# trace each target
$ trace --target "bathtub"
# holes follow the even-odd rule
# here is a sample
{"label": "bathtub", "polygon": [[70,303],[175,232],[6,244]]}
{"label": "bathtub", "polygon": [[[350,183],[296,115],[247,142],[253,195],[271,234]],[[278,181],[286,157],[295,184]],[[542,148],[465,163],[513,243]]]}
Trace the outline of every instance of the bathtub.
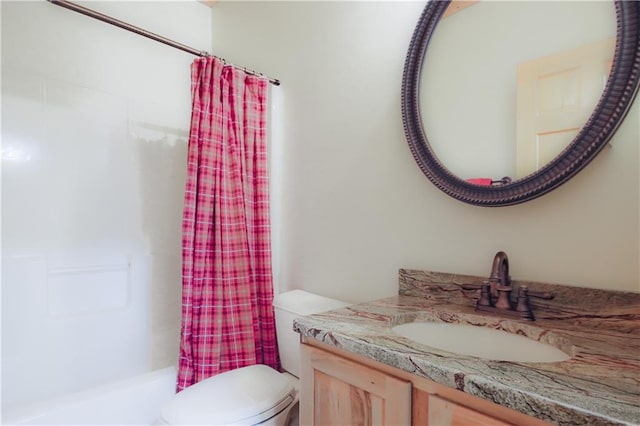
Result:
{"label": "bathtub", "polygon": [[17,407],[5,407],[2,414],[2,425],[152,425],[159,416],[162,406],[175,394],[176,370],[172,367],[148,373],[125,380],[44,401]]}

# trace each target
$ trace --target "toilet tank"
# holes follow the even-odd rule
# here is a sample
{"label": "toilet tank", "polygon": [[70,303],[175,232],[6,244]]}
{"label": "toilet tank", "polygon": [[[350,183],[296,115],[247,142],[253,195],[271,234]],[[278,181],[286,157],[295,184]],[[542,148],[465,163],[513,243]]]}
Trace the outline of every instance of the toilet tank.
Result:
{"label": "toilet tank", "polygon": [[277,337],[282,368],[298,378],[300,375],[299,334],[293,331],[293,320],[298,317],[309,315],[348,306],[349,303],[342,301],[321,296],[301,290],[292,290],[275,296],[273,302],[275,314],[276,328]]}

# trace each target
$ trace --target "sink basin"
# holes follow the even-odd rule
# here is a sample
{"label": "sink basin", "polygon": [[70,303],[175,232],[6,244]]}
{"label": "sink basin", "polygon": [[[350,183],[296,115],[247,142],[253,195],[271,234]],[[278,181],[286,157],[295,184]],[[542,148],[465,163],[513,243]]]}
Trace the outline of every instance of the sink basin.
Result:
{"label": "sink basin", "polygon": [[564,361],[571,358],[568,354],[551,345],[533,340],[526,337],[491,328],[454,323],[422,322],[412,322],[392,327],[393,332],[401,336],[426,346],[458,354],[493,360],[520,362],[550,363]]}

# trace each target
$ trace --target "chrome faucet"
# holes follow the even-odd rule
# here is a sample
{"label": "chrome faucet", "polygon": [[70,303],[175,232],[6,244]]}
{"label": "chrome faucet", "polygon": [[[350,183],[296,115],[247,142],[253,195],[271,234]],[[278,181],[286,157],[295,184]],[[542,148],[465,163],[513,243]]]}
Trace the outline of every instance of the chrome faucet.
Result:
{"label": "chrome faucet", "polygon": [[513,290],[509,273],[509,263],[507,254],[501,250],[494,257],[490,274],[489,279],[481,284],[480,296],[476,304],[476,310],[489,312],[503,316],[515,317],[534,321],[533,313],[529,303],[529,296],[545,299],[552,299],[553,295],[549,293],[529,292],[528,288],[524,285],[520,285],[518,289],[518,298],[515,304],[511,302],[511,293]]}

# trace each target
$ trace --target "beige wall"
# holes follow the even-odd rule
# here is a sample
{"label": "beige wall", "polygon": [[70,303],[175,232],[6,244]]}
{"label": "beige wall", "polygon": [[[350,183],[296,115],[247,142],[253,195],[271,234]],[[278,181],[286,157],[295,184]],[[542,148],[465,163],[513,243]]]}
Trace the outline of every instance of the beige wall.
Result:
{"label": "beige wall", "polygon": [[612,289],[639,291],[639,109],[637,101],[613,141],[586,170],[550,194],[525,204],[500,208],[483,208],[466,205],[445,195],[427,181],[415,164],[404,137],[400,109],[400,88],[404,56],[423,3],[415,2],[218,2],[213,8],[213,51],[233,62],[260,70],[282,80],[280,117],[285,124],[276,141],[282,154],[278,172],[282,177],[281,196],[275,199],[281,213],[275,219],[281,246],[278,266],[281,289],[301,288],[350,301],[363,301],[397,293],[397,270],[402,267],[487,275],[495,251],[504,250],[510,255],[512,277],[516,278]]}

